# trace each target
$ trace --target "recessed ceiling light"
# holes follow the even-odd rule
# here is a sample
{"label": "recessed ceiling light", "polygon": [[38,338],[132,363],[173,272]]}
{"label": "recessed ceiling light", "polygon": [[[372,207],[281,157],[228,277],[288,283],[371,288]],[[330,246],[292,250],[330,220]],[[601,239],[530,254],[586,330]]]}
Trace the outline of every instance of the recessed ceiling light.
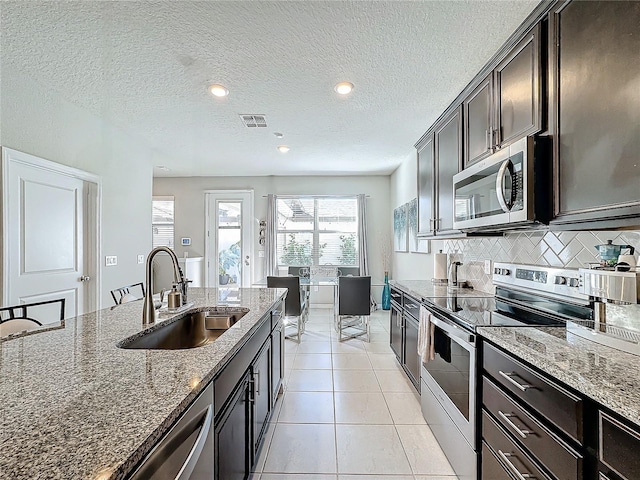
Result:
{"label": "recessed ceiling light", "polygon": [[223,86],[218,84],[214,84],[209,87],[209,90],[211,94],[217,97],[224,97],[228,95],[229,93],[228,89]]}
{"label": "recessed ceiling light", "polygon": [[352,83],[348,82],[341,82],[335,85],[334,89],[338,94],[345,95],[349,94],[352,90],[353,90],[354,86]]}
{"label": "recessed ceiling light", "polygon": [[280,145],[276,148],[282,153],[287,153],[290,149],[290,147],[286,145]]}
{"label": "recessed ceiling light", "polygon": [[275,137],[278,138],[283,138],[284,136],[285,135],[279,132],[274,132]]}

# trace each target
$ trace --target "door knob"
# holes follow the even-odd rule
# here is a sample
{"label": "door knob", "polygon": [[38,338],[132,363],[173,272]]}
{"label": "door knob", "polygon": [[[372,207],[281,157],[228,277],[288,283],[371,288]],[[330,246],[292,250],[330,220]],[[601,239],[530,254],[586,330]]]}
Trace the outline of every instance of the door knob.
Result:
{"label": "door knob", "polygon": [[80,283],[81,282],[86,282],[90,280],[92,278],[89,276],[84,276],[84,275],[79,278]]}

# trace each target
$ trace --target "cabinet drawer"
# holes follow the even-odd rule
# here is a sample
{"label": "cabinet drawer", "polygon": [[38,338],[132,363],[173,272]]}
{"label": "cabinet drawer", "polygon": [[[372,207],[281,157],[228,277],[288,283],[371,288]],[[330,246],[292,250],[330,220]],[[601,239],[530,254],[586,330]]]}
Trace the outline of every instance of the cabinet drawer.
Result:
{"label": "cabinet drawer", "polygon": [[[490,448],[495,454],[503,469],[507,471],[515,478],[534,478],[538,480],[551,480],[534,462],[530,457],[525,454],[523,450],[509,439],[503,432],[494,420],[483,410],[482,417],[483,439]],[[493,477],[483,477],[483,480],[493,480]],[[484,466],[485,459],[484,455],[482,461]]]}
{"label": "cabinet drawer", "polygon": [[581,399],[529,368],[485,342],[483,351],[484,355],[483,366],[485,371],[498,383],[504,387],[579,443],[583,443],[582,421],[583,413],[583,403]]}
{"label": "cabinet drawer", "polygon": [[485,442],[482,442],[482,459],[481,480],[512,480],[512,478],[506,471],[502,465],[498,460],[496,456],[486,444]]}
{"label": "cabinet drawer", "polygon": [[391,301],[395,302],[399,307],[402,306],[402,292],[394,288],[391,288],[390,291]]}
{"label": "cabinet drawer", "polygon": [[403,304],[405,312],[410,315],[417,320],[419,319],[420,302],[407,295],[404,295],[404,302]]}
{"label": "cabinet drawer", "polygon": [[486,376],[483,380],[483,403],[485,407],[503,427],[505,431],[510,433],[541,463],[545,466],[560,480],[576,480],[582,478],[583,460],[581,456],[504,394]]}
{"label": "cabinet drawer", "polygon": [[601,462],[618,475],[625,480],[633,480],[640,479],[640,432],[632,429],[603,412],[599,412],[599,442],[598,455]]}

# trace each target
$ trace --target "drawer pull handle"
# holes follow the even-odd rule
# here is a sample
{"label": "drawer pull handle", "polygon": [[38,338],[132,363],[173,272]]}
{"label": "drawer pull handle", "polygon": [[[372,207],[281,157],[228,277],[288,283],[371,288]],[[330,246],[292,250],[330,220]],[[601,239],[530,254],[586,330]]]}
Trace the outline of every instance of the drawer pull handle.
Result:
{"label": "drawer pull handle", "polygon": [[535,388],[533,385],[527,384],[522,384],[513,379],[518,376],[515,372],[510,373],[506,373],[502,371],[499,371],[499,374],[520,390],[525,393],[528,389]]}
{"label": "drawer pull handle", "polygon": [[521,473],[514,464],[510,461],[509,457],[515,456],[510,453],[505,453],[498,449],[498,454],[506,465],[519,480],[536,479],[535,476],[528,473]]}
{"label": "drawer pull handle", "polygon": [[519,428],[512,420],[511,422],[511,418],[515,418],[519,420],[517,416],[512,413],[506,414],[498,409],[498,415],[520,436],[525,440],[530,434],[534,434],[535,432],[528,430],[523,430]]}

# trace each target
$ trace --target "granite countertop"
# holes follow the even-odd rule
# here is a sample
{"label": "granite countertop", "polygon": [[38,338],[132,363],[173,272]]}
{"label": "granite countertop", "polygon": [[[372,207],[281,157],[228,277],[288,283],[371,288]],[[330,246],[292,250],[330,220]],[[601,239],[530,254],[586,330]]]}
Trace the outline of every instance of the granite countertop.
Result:
{"label": "granite countertop", "polygon": [[419,300],[423,300],[433,298],[443,298],[455,296],[461,298],[467,297],[470,298],[494,298],[493,294],[470,288],[466,288],[450,287],[446,285],[435,284],[430,280],[391,280],[390,285],[397,288]]}
{"label": "granite countertop", "polygon": [[[206,346],[185,350],[130,350],[118,348],[115,343],[142,331],[142,301],[133,302],[66,320],[62,328],[0,342],[0,478],[23,479],[120,479],[143,457],[256,328],[257,323],[286,292],[282,289],[240,289],[237,299],[223,299],[224,290],[191,288],[188,299],[195,303],[191,311],[219,305],[248,308],[249,312],[215,341]],[[165,322],[185,314],[169,316]]]}
{"label": "granite countertop", "polygon": [[562,327],[480,327],[477,332],[485,338],[575,389],[634,423],[640,426],[640,357],[587,340],[568,332]]}

